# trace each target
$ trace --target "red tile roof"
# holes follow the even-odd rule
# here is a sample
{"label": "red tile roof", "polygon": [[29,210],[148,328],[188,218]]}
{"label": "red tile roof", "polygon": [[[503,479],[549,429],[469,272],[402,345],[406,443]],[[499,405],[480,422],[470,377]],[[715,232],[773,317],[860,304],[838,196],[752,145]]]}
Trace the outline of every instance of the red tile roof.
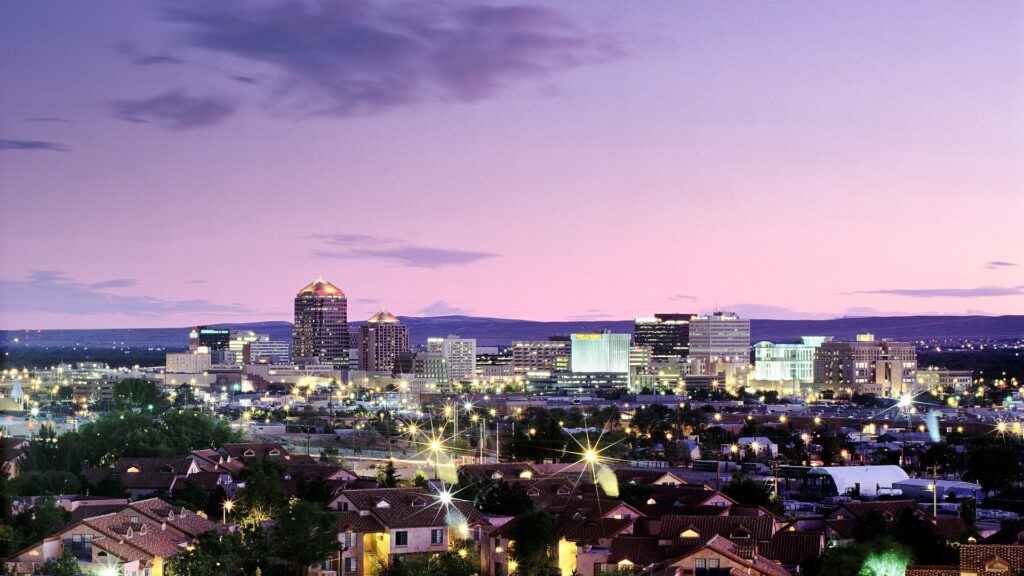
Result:
{"label": "red tile roof", "polygon": [[[707,538],[714,534],[735,540],[748,540],[752,542],[766,542],[771,540],[774,533],[774,518],[763,516],[758,517],[740,516],[713,516],[671,515],[662,517],[661,526],[659,536],[662,540],[680,541],[680,534],[688,529],[692,529],[697,532],[700,538]],[[744,534],[748,534],[748,538],[740,538]]]}

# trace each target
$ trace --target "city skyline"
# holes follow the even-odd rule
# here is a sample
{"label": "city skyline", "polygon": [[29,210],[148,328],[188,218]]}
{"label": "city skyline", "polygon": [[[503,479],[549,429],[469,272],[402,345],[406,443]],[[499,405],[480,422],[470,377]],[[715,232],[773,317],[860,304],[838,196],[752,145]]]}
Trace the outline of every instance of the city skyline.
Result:
{"label": "city skyline", "polygon": [[[658,312],[734,311],[744,318],[809,318],[912,314],[1016,314],[1024,312],[1024,246],[1016,236],[1024,206],[1024,64],[1019,57],[1024,7],[1017,3],[661,4],[639,12],[614,4],[564,3],[436,4],[408,15],[399,4],[265,3],[244,12],[226,4],[11,2],[0,8],[0,75],[5,114],[0,122],[0,196],[7,216],[0,227],[0,329],[152,327],[290,319],[295,290],[321,275],[345,292],[353,321],[385,308],[400,316],[466,315],[541,320],[623,320]],[[306,33],[295,35],[281,19],[297,23]]]}

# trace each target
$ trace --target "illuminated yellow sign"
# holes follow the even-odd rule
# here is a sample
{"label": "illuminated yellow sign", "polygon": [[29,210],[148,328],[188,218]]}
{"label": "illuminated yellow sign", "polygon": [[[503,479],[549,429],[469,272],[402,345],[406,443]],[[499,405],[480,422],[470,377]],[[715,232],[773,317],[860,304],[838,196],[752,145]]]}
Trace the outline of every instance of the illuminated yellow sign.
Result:
{"label": "illuminated yellow sign", "polygon": [[600,340],[603,335],[599,333],[594,334],[574,334],[574,338],[578,340]]}

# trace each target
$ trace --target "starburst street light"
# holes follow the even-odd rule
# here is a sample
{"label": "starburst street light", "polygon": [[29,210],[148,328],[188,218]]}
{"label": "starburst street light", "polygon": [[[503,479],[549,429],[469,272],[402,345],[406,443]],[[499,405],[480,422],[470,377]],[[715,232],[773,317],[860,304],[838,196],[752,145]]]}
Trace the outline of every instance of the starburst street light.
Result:
{"label": "starburst street light", "polygon": [[911,407],[913,402],[913,398],[908,394],[903,394],[900,399],[898,404],[903,410],[907,410]]}
{"label": "starburst street light", "polygon": [[446,489],[442,489],[438,494],[438,500],[442,505],[447,507],[452,503],[453,497],[452,493]]}
{"label": "starburst street light", "polygon": [[226,524],[226,517],[228,512],[232,511],[234,507],[234,502],[230,499],[228,499],[223,502],[222,509],[222,524]]}

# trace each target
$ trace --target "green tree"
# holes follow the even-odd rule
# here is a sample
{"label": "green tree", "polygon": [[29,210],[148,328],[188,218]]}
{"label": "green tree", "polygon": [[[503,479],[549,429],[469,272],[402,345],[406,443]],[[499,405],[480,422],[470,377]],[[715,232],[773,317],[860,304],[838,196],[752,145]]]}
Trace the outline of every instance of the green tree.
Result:
{"label": "green tree", "polygon": [[12,504],[12,497],[9,484],[9,465],[7,461],[7,443],[0,437],[0,552],[5,556],[15,551],[15,544],[12,540],[14,535],[11,521],[13,517]]}
{"label": "green tree", "polygon": [[162,424],[167,436],[170,440],[172,452],[176,454],[185,454],[198,449],[214,448],[238,440],[238,435],[232,430],[226,421],[215,419],[197,410],[182,410],[170,410],[162,415]]}
{"label": "green tree", "polygon": [[965,479],[976,481],[986,490],[998,490],[1006,488],[1021,477],[1021,454],[1019,449],[989,443],[985,444],[976,443],[968,449]]}
{"label": "green tree", "polygon": [[173,398],[173,407],[178,408],[188,408],[197,406],[199,401],[194,392],[193,387],[187,384],[180,384],[175,390]]}
{"label": "green tree", "polygon": [[264,459],[251,459],[246,461],[246,466],[238,478],[245,483],[245,489],[241,492],[240,507],[243,516],[248,516],[255,512],[259,517],[276,515],[277,511],[284,507],[287,497],[280,483],[280,479],[285,469],[282,463],[266,458]]}
{"label": "green tree", "polygon": [[745,478],[738,470],[729,484],[723,487],[722,492],[741,504],[761,506],[774,512],[780,516],[784,514],[784,509],[781,500],[772,497],[766,486],[762,483]]}
{"label": "green tree", "polygon": [[156,382],[144,379],[130,378],[116,382],[113,388],[113,396],[115,408],[122,410],[141,410],[159,414],[168,408],[170,403],[167,397]]}
{"label": "green tree", "polygon": [[77,560],[69,549],[65,548],[58,557],[51,559],[35,570],[34,574],[45,576],[77,576],[83,573]]}
{"label": "green tree", "polygon": [[429,481],[425,474],[424,474],[422,470],[417,470],[417,471],[412,481],[413,486],[426,489],[429,488]]}
{"label": "green tree", "polygon": [[236,534],[222,534],[212,531],[201,535],[195,545],[176,555],[169,561],[167,571],[170,576],[226,576],[242,574],[242,558],[240,553],[243,547],[240,536]]}
{"label": "green tree", "polygon": [[173,493],[172,503],[193,510],[206,510],[210,503],[210,496],[206,489],[197,482],[188,478],[180,489],[176,489]]}
{"label": "green tree", "polygon": [[405,563],[400,562],[388,570],[378,571],[376,576],[474,576],[480,573],[479,554],[474,551],[471,545],[463,545],[440,554],[427,556],[423,554]]}
{"label": "green tree", "polygon": [[321,451],[320,458],[320,462],[336,466],[341,464],[341,460],[339,450],[333,446],[327,446]]}
{"label": "green tree", "polygon": [[10,489],[13,494],[23,496],[33,496],[67,494],[80,492],[81,483],[77,475],[72,473],[54,470],[48,471],[28,470],[20,474],[10,482]]}
{"label": "green tree", "polygon": [[392,459],[389,459],[385,465],[378,473],[377,480],[381,487],[388,488],[398,487],[398,481],[396,473],[396,468]]}
{"label": "green tree", "polygon": [[551,570],[550,561],[552,551],[557,542],[555,531],[555,517],[545,510],[534,510],[524,514],[513,520],[514,524],[507,531],[510,540],[514,542],[514,558],[518,565],[518,573],[522,576],[540,576],[548,574]]}
{"label": "green tree", "polygon": [[36,501],[35,505],[17,516],[13,520],[13,527],[20,538],[19,547],[41,539],[55,532],[66,524],[70,514],[61,507],[57,506],[51,498],[43,498]]}
{"label": "green tree", "polygon": [[331,552],[336,548],[337,540],[333,519],[329,512],[315,504],[300,501],[289,506],[280,517],[280,524],[275,532],[273,545],[275,554],[290,572],[301,575],[307,567],[321,562],[330,557]]}
{"label": "green tree", "polygon": [[511,484],[502,480],[496,482],[492,482],[478,493],[475,504],[478,509],[487,514],[517,516],[534,508],[533,503],[526,490],[521,483]]}

